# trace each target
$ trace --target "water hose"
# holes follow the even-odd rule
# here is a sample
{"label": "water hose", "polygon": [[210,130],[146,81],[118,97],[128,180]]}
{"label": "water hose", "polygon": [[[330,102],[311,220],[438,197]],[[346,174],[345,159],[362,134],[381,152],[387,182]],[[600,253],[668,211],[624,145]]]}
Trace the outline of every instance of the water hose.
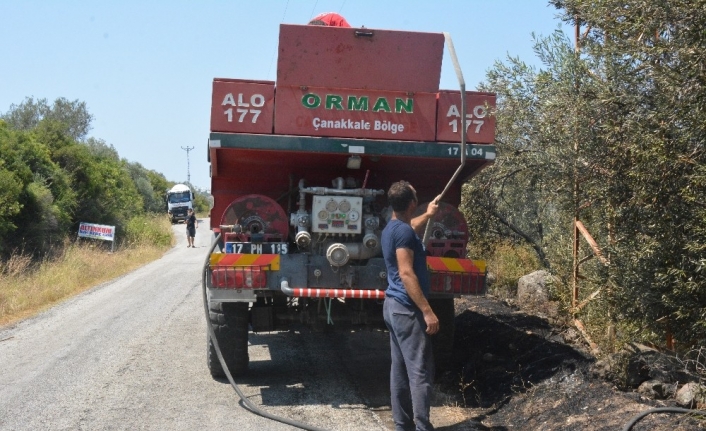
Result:
{"label": "water hose", "polygon": [[699,415],[706,415],[706,411],[694,410],[684,408],[672,407],[662,407],[660,408],[655,408],[647,410],[633,417],[629,423],[623,428],[623,431],[630,431],[635,424],[640,420],[646,416],[653,413],[679,413]]}
{"label": "water hose", "polygon": [[[466,153],[466,109],[465,82],[456,54],[450,34],[446,32],[443,32],[454,67],[455,72],[459,83],[461,103],[461,119],[460,123],[461,137],[461,163],[449,181],[440,195],[438,201],[440,201],[457,178],[465,165]],[[423,238],[422,243],[426,244],[430,234],[431,219],[428,219]]]}
{"label": "water hose", "polygon": [[227,366],[223,357],[213,328],[210,322],[207,292],[207,284],[208,270],[210,263],[210,257],[218,243],[222,234],[219,233],[215,239],[208,253],[204,264],[202,276],[202,282],[203,302],[209,336],[212,341],[220,363],[223,370],[229,382],[241,400],[246,409],[253,413],[271,420],[290,425],[297,428],[313,431],[327,431],[327,430],[309,425],[293,420],[271,414],[259,408],[248,399],[235,382]]}

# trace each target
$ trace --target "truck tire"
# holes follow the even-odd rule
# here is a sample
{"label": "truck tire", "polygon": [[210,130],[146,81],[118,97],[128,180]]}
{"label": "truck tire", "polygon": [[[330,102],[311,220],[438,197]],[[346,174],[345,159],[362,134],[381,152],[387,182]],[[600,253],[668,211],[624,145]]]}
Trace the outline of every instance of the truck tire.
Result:
{"label": "truck tire", "polygon": [[429,303],[439,320],[440,328],[439,332],[432,336],[432,344],[437,374],[450,369],[453,362],[453,348],[455,328],[455,319],[454,298],[430,298]]}
{"label": "truck tire", "polygon": [[[230,373],[234,376],[246,374],[249,364],[248,345],[248,329],[249,323],[248,308],[249,304],[240,302],[236,303],[209,302],[209,319],[217,339],[222,355]],[[211,375],[215,378],[225,377],[225,373],[218,359],[213,341],[208,337],[208,364]]]}
{"label": "truck tire", "polygon": [[207,361],[209,370],[213,378],[222,378],[226,377],[223,369],[218,358],[213,341],[209,333],[207,336]]}

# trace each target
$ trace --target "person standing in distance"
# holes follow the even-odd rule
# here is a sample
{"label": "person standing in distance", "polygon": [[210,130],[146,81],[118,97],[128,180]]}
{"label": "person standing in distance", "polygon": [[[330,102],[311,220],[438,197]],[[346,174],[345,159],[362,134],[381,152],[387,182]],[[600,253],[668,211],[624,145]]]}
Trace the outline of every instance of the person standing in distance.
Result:
{"label": "person standing in distance", "polygon": [[188,243],[187,247],[195,247],[194,242],[196,228],[198,227],[198,222],[192,208],[189,208],[187,217],[186,222],[187,241]]}
{"label": "person standing in distance", "polygon": [[383,230],[381,240],[383,255],[387,271],[388,286],[383,306],[383,316],[390,335],[391,359],[390,384],[392,413],[396,431],[426,431],[435,429],[430,421],[430,409],[434,371],[434,362],[430,336],[439,331],[439,321],[427,299],[430,289],[430,280],[427,268],[425,247],[419,237],[424,231],[427,222],[438,210],[439,195],[428,205],[425,213],[413,218],[418,202],[415,189],[406,180],[393,183],[387,194],[389,204],[393,211],[391,219]]}

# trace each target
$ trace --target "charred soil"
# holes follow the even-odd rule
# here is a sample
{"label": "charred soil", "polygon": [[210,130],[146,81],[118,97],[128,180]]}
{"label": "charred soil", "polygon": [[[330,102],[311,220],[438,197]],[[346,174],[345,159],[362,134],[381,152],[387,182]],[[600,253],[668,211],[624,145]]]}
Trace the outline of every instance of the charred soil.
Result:
{"label": "charred soil", "polygon": [[[585,431],[622,430],[640,413],[656,408],[676,406],[673,400],[658,401],[647,399],[635,392],[622,391],[596,371],[596,360],[573,330],[552,324],[545,318],[523,312],[501,300],[489,296],[456,300],[456,341],[454,347],[454,365],[437,377],[440,393],[448,396],[434,405],[456,405],[455,414],[464,416],[462,420],[436,421],[438,430],[535,430]],[[651,413],[640,419],[628,429],[636,431],[706,430],[706,422],[703,418],[677,413]],[[436,417],[446,416],[440,413]]]}

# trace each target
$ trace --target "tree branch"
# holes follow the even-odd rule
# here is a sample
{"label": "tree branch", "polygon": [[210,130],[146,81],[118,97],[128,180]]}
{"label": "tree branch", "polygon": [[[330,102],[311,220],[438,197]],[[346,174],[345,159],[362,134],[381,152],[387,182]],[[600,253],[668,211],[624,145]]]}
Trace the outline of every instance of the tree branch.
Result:
{"label": "tree branch", "polygon": [[497,220],[515,233],[521,237],[533,248],[537,254],[543,266],[548,269],[550,268],[550,264],[546,257],[546,256],[539,244],[538,244],[527,234],[522,231],[517,227],[506,219],[496,211],[492,209],[492,214]]}

